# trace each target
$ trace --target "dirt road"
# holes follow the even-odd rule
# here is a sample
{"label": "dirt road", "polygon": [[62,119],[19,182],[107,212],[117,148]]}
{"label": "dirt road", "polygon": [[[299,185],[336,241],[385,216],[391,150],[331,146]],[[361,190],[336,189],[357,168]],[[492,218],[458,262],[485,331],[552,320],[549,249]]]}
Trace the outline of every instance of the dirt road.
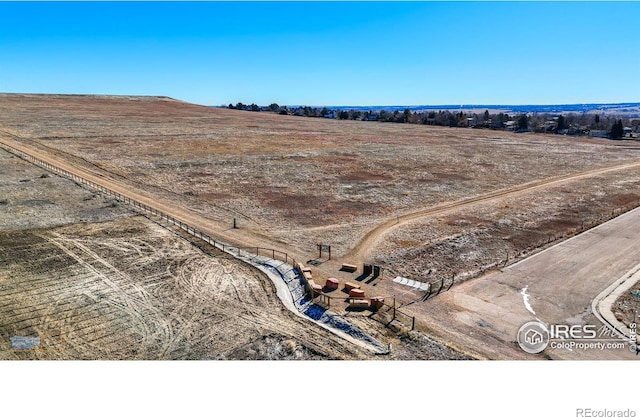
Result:
{"label": "dirt road", "polygon": [[407,214],[391,218],[368,232],[357,244],[345,258],[354,260],[357,264],[369,259],[369,255],[384,236],[390,231],[420,218],[443,214],[453,210],[472,207],[477,204],[508,198],[512,198],[522,194],[573,181],[596,176],[611,172],[640,167],[640,162],[597,169],[575,174],[564,175],[559,177],[526,183],[519,186],[493,192],[475,197],[423,209]]}
{"label": "dirt road", "polygon": [[288,252],[293,258],[304,259],[303,255],[295,251],[295,248],[286,248],[260,237],[254,233],[241,229],[232,229],[227,225],[223,225],[195,213],[184,207],[166,204],[155,196],[135,188],[124,179],[118,178],[110,172],[103,170],[96,166],[95,168],[80,167],[48,152],[32,147],[28,147],[8,137],[14,135],[5,131],[0,131],[0,143],[78,176],[152,208],[167,214],[182,222],[196,227],[213,238],[241,247],[254,247],[258,246],[271,248]]}

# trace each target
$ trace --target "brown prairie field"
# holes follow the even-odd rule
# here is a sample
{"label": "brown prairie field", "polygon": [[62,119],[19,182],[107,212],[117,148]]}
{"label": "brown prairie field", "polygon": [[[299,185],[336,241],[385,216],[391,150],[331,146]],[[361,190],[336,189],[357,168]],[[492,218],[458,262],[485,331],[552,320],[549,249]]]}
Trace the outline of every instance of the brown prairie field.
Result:
{"label": "brown prairie field", "polygon": [[[272,283],[263,273],[219,251],[204,247],[181,230],[159,224],[135,213],[114,200],[103,197],[0,150],[0,188],[3,204],[0,214],[0,359],[90,359],[94,360],[189,359],[360,359],[375,358],[370,351],[345,340],[289,312],[276,296]],[[461,354],[424,336],[414,335],[399,345],[394,334],[375,324],[360,323],[380,340],[397,345],[393,352],[385,357],[394,359],[465,358]],[[13,350],[14,336],[40,337],[38,350]]]}
{"label": "brown prairie field", "polygon": [[[0,132],[2,136],[175,207],[202,217],[220,238],[247,246],[276,247],[304,260],[318,258],[316,243],[331,244],[334,261],[316,264],[314,273],[321,277],[336,276],[345,281],[355,276],[338,271],[340,263],[374,262],[385,267],[382,279],[362,283],[368,293],[396,297],[400,305],[411,303],[422,296],[391,281],[397,275],[432,284],[453,277],[463,280],[517,259],[640,204],[640,145],[635,142],[415,125],[330,120],[210,108],[163,98],[78,96],[0,95]],[[50,239],[46,250],[65,251],[66,240],[55,243],[55,234],[71,233],[70,241],[82,240],[70,219],[62,232],[29,233],[37,239]],[[137,252],[150,245],[144,236],[161,232],[144,229]],[[0,205],[3,217],[10,210],[16,197],[7,197],[8,204]],[[161,340],[154,326],[145,340]],[[89,250],[95,253],[103,243],[98,239]],[[240,229],[230,230],[234,217]],[[419,308],[411,307],[419,322]]]}
{"label": "brown prairie field", "polygon": [[[361,350],[321,329],[308,329],[308,324],[289,313],[276,297],[270,281],[256,270],[221,253],[205,254],[177,231],[165,228],[129,210],[112,200],[106,199],[4,152],[0,150],[0,186],[3,196],[11,196],[3,208],[0,226],[0,359],[277,359],[360,358],[367,356]],[[40,337],[41,343],[38,351],[12,350],[11,340],[13,336]]]}

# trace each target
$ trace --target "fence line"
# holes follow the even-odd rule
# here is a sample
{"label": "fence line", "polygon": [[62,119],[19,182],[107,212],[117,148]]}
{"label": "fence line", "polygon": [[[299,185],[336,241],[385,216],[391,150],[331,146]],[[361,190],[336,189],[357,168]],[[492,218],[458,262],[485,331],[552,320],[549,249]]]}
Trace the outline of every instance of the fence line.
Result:
{"label": "fence line", "polygon": [[[6,144],[0,143],[0,147],[21,158],[57,174],[67,177],[79,184],[87,186],[130,206],[136,211],[153,215],[168,223],[176,226],[193,236],[206,242],[213,247],[238,258],[261,264],[276,270],[287,285],[296,306],[307,296],[307,291],[310,298],[310,302],[314,303],[316,296],[320,296],[319,302],[325,304],[329,307],[332,299],[346,300],[344,298],[332,296],[328,294],[315,292],[301,270],[297,268],[298,262],[287,253],[273,248],[253,247],[236,247],[215,239],[198,229],[166,213],[139,201],[123,195],[111,189],[25,153]],[[383,302],[383,306],[393,310],[393,321],[400,315],[411,319],[413,331],[415,324],[415,317],[399,311],[395,305],[390,305]],[[295,281],[301,281],[306,292],[299,291]],[[269,257],[261,254],[260,252],[272,255]],[[277,265],[272,262],[283,262]]]}
{"label": "fence line", "polygon": [[[531,245],[519,251],[506,253],[505,259],[481,266],[477,270],[441,278],[431,281],[423,282],[428,284],[428,289],[425,294],[419,301],[424,301],[452,288],[454,284],[463,282],[479,276],[488,271],[498,268],[503,268],[519,261],[524,258],[532,255],[539,251],[544,249],[552,244],[568,239],[598,226],[624,214],[640,207],[640,199],[620,207],[614,208],[609,212],[595,216],[595,220],[589,221],[581,221],[580,226],[574,228],[555,235],[543,235],[541,240],[537,244]],[[418,300],[415,300],[404,305],[411,304]]]}
{"label": "fence line", "polygon": [[5,144],[0,144],[5,150],[52,172],[67,177],[79,184],[85,185],[95,190],[108,196],[112,196],[118,201],[131,206],[139,212],[148,213],[180,228],[193,236],[205,241],[214,247],[227,253],[241,255],[243,249],[255,250],[257,256],[260,250],[267,251],[272,253],[272,259],[277,259],[275,255],[278,254],[287,261],[295,262],[295,259],[288,255],[288,253],[269,248],[252,247],[248,248],[236,247],[212,238],[205,233],[189,224],[153,207],[147,205],[139,201],[123,195],[111,189],[58,167],[40,159]]}

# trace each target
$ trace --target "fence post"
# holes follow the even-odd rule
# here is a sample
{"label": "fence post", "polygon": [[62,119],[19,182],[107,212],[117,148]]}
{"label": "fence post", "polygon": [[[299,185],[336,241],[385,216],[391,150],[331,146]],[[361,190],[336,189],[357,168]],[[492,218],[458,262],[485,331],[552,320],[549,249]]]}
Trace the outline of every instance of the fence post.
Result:
{"label": "fence post", "polygon": [[396,300],[394,295],[393,300],[393,317],[392,321],[394,321],[396,318]]}

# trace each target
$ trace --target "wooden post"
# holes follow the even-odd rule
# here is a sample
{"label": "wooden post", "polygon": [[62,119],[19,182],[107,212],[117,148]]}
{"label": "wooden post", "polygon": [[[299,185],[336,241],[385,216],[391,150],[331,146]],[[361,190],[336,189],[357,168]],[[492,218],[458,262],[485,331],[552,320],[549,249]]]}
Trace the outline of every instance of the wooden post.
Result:
{"label": "wooden post", "polygon": [[233,221],[233,229],[237,229],[237,225],[236,218],[234,218]]}
{"label": "wooden post", "polygon": [[412,325],[411,330],[413,331],[415,328],[415,316],[413,316],[412,319]]}
{"label": "wooden post", "polygon": [[396,304],[395,295],[393,298],[393,319],[392,321],[396,319]]}

